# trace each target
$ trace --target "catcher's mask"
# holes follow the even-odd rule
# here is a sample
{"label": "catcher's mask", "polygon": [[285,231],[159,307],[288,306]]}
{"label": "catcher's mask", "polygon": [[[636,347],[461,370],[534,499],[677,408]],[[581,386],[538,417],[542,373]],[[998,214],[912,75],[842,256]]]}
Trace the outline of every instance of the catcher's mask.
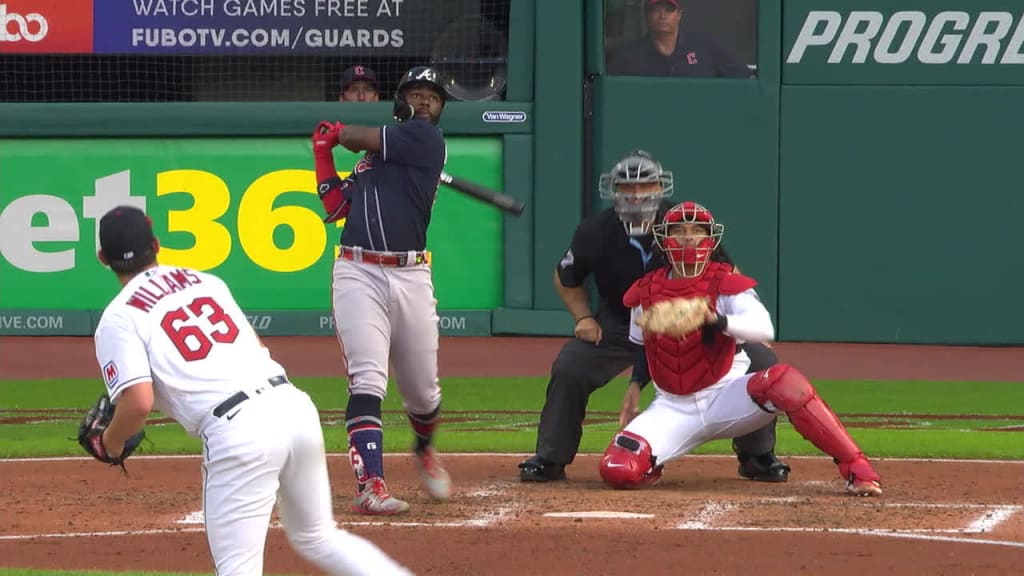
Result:
{"label": "catcher's mask", "polygon": [[615,211],[624,225],[628,236],[644,236],[650,233],[657,218],[658,209],[663,198],[671,196],[673,191],[673,175],[671,171],[664,170],[661,164],[647,152],[642,150],[636,150],[631,152],[614,166],[611,171],[600,176],[599,187],[601,198],[614,200]]}
{"label": "catcher's mask", "polygon": [[[399,122],[403,122],[413,117],[416,111],[413,105],[407,101],[406,95],[411,89],[419,87],[427,87],[436,92],[440,99],[442,111],[446,101],[446,93],[440,82],[440,77],[434,69],[424,66],[418,66],[409,70],[400,81],[396,90],[393,112],[394,118]],[[440,117],[431,119],[435,125]]]}
{"label": "catcher's mask", "polygon": [[673,265],[676,273],[683,277],[697,277],[702,274],[713,252],[719,246],[724,230],[724,226],[716,222],[711,212],[701,205],[691,201],[686,201],[672,207],[665,215],[661,223],[657,224],[653,228],[656,243]]}

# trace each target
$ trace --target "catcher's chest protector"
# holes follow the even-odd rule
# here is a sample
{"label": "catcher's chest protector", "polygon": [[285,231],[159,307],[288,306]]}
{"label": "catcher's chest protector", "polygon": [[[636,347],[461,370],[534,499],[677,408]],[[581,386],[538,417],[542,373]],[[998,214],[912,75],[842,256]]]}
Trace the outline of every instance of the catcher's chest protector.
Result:
{"label": "catcher's chest protector", "polygon": [[[678,395],[691,394],[718,382],[731,368],[736,351],[736,340],[720,332],[711,333],[706,339],[703,330],[698,330],[681,339],[660,334],[649,333],[645,337],[645,352],[652,378],[663,391]],[[657,302],[678,298],[707,297],[711,309],[716,310],[718,295],[723,294],[736,294],[756,285],[753,280],[741,275],[731,274],[733,266],[711,261],[700,278],[668,279],[669,267],[660,268],[642,277],[625,295],[624,302],[627,306],[641,305],[646,309]]]}

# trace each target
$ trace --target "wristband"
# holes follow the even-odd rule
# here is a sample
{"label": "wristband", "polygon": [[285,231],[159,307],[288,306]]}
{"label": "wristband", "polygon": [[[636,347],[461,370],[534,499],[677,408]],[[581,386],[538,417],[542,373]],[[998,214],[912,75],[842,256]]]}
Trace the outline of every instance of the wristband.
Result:
{"label": "wristband", "polygon": [[576,320],[575,324],[577,325],[582,321],[585,319],[589,318],[593,318],[593,316],[589,314],[587,315],[585,315]]}

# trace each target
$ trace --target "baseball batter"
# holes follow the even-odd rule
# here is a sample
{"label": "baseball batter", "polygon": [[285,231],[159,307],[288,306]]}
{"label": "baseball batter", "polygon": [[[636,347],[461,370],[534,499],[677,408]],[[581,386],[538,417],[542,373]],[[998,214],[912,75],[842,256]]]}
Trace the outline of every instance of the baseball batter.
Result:
{"label": "baseball batter", "polygon": [[[709,260],[712,252],[720,243],[724,228],[705,207],[688,200],[671,208],[654,230],[655,240],[670,263],[645,275],[626,292],[622,302],[632,310],[631,340],[645,347],[646,364],[658,390],[652,404],[615,436],[600,462],[600,473],[605,482],[616,488],[630,488],[657,481],[665,464],[711,440],[738,436],[767,425],[783,411],[800,434],[835,460],[849,492],[863,497],[882,494],[880,476],[808,379],[793,367],[783,363],[746,375],[750,360],[743,352],[736,354],[737,344],[745,341],[762,342],[773,340],[774,330],[770,315],[755,293],[756,280],[733,272],[732,266]],[[676,298],[707,298],[710,310],[698,320],[703,327],[680,337],[639,328],[645,309]]]}
{"label": "baseball batter", "polygon": [[[346,216],[339,257],[333,269],[333,311],[337,333],[347,361],[349,399],[346,414],[350,458],[358,486],[351,509],[360,514],[389,515],[407,512],[409,503],[390,495],[384,480],[381,403],[386,393],[390,363],[406,413],[415,433],[414,461],[428,495],[445,500],[450,494],[450,479],[431,444],[440,414],[441,392],[438,382],[438,317],[426,247],[426,236],[441,173],[447,157],[445,143],[438,125],[446,96],[433,69],[419,66],[408,71],[398,85],[394,105],[395,125],[368,127],[322,122],[312,137],[319,193],[330,223]],[[340,179],[334,165],[333,148],[339,144],[351,150],[366,152],[346,179]]]}
{"label": "baseball batter", "polygon": [[267,530],[276,499],[291,544],[302,556],[329,574],[410,574],[369,541],[335,527],[322,431],[316,407],[307,394],[290,384],[284,369],[270,356],[222,280],[207,273],[156,264],[159,247],[148,218],[135,207],[118,207],[104,215],[99,224],[100,260],[115,272],[123,288],[105,309],[95,333],[96,353],[109,396],[117,406],[112,420],[102,437],[102,448],[111,458],[121,454],[126,440],[142,429],[150,412],[155,409],[179,422],[187,432],[203,441],[203,506],[208,542],[218,575],[261,575]]}

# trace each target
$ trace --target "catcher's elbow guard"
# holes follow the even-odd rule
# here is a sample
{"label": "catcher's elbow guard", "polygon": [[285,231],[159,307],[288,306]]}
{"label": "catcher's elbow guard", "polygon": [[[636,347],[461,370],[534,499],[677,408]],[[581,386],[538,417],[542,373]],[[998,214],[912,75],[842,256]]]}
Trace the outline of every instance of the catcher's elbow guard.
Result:
{"label": "catcher's elbow guard", "polygon": [[600,474],[605,483],[615,489],[631,489],[656,482],[661,476],[662,466],[656,466],[651,447],[645,439],[640,436],[627,431],[623,431],[615,436],[611,444],[606,450],[600,462]]}

